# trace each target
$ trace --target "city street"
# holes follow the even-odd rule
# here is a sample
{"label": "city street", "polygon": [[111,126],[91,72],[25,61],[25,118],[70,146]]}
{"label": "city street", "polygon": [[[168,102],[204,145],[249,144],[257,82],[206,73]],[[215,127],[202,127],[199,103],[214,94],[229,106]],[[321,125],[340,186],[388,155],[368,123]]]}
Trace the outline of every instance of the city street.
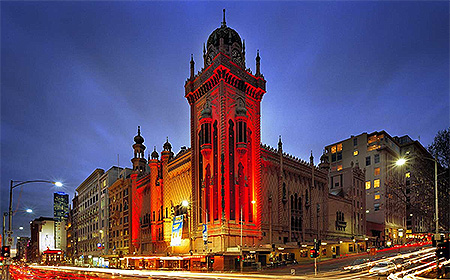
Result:
{"label": "city street", "polygon": [[361,255],[349,257],[341,259],[331,259],[318,264],[319,273],[315,276],[314,273],[314,264],[301,264],[275,269],[268,269],[260,272],[242,273],[200,273],[180,271],[166,271],[160,270],[156,271],[146,270],[125,270],[101,268],[87,268],[64,266],[55,267],[49,266],[30,266],[26,267],[18,266],[12,266],[11,273],[13,279],[89,279],[93,280],[110,279],[341,279],[345,280],[356,279],[385,279],[389,273],[382,276],[371,272],[371,268],[382,262],[394,262],[397,266],[396,271],[409,270],[413,271],[414,267],[431,265],[434,260],[434,255],[433,248],[413,248],[403,247],[382,252],[368,262],[360,265],[352,265],[357,260],[366,258],[366,255]]}

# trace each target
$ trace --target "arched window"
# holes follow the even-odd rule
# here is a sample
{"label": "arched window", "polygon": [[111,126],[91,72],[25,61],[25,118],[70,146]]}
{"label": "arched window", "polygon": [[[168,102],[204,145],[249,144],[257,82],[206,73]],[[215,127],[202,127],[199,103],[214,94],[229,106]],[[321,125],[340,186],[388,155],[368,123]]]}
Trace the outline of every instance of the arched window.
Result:
{"label": "arched window", "polygon": [[297,209],[298,198],[297,193],[295,193],[294,198],[294,207],[292,208]]}

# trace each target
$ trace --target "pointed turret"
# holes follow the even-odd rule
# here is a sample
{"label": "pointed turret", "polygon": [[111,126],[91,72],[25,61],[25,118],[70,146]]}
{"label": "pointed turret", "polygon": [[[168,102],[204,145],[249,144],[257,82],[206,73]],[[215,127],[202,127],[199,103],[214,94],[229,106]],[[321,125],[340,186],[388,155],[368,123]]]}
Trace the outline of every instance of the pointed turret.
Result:
{"label": "pointed turret", "polygon": [[261,59],[259,55],[259,50],[257,50],[256,63],[256,71],[255,75],[257,76],[261,76],[260,67],[260,61]]}
{"label": "pointed turret", "polygon": [[145,158],[145,150],[146,148],[144,144],[144,139],[141,135],[140,126],[138,126],[138,133],[134,138],[135,143],[133,145],[134,154],[134,158],[131,160],[133,164],[133,173],[138,173],[136,174],[141,175],[145,172],[146,168],[147,161]]}

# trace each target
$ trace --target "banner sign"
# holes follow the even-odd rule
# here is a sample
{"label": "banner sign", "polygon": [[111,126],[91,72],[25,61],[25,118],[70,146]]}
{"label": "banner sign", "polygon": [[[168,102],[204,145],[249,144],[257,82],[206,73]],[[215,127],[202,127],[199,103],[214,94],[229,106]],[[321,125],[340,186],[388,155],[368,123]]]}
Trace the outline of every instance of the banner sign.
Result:
{"label": "banner sign", "polygon": [[207,224],[203,224],[202,234],[203,238],[203,241],[208,241],[207,226]]}
{"label": "banner sign", "polygon": [[178,215],[180,216],[176,216],[173,218],[172,233],[170,246],[181,246],[182,233],[183,225],[183,215]]}

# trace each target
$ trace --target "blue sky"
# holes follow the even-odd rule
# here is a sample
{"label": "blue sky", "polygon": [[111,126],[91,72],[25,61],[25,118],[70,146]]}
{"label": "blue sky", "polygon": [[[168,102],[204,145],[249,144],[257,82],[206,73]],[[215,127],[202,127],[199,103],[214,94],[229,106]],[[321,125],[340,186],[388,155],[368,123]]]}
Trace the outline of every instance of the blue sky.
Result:
{"label": "blue sky", "polygon": [[[317,163],[324,146],[363,132],[385,130],[393,136],[407,134],[428,146],[438,130],[449,127],[449,2],[324,2],[83,2],[0,2],[1,7],[1,210],[6,212],[9,180],[49,179],[63,181],[71,199],[75,188],[96,168],[107,169],[117,163],[117,154],[121,166],[131,166],[133,137],[139,124],[149,151],[155,144],[159,152],[167,135],[176,153],[183,146],[190,146],[189,125],[189,106],[184,97],[184,83],[189,74],[190,53],[194,54],[197,72],[202,67],[202,46],[212,31],[221,25],[223,8],[227,8],[227,23],[246,41],[246,65],[254,71],[256,50],[260,50],[262,71],[267,81],[267,92],[262,101],[262,142],[275,147],[280,134],[283,138],[284,150],[307,161],[312,149]],[[29,234],[28,221],[39,216],[52,216],[52,193],[56,188],[42,184],[33,184],[14,191],[15,209],[34,208],[34,217],[19,213],[14,217],[14,227],[25,226],[22,236]]]}

